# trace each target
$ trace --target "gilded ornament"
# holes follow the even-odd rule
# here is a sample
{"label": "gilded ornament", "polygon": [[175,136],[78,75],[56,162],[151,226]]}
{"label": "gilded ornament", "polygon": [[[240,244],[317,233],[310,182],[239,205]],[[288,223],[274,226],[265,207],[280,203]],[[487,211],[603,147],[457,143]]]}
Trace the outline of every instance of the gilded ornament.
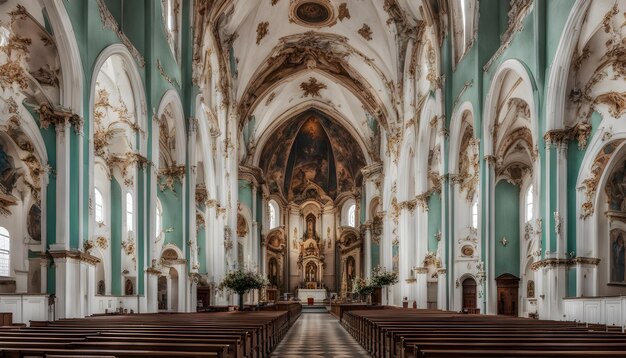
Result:
{"label": "gilded ornament", "polygon": [[358,34],[368,41],[371,41],[372,39],[372,32],[370,26],[364,23],[362,27],[358,30]]}
{"label": "gilded ornament", "polygon": [[610,91],[612,92],[605,93],[596,97],[596,102],[599,103],[606,104],[609,108],[609,112],[615,119],[619,119],[626,110],[626,92],[620,92]]}
{"label": "gilded ornament", "polygon": [[351,17],[349,10],[347,6],[347,3],[344,2],[339,5],[338,12],[338,19],[339,21],[343,21],[343,19],[350,19]]}
{"label": "gilded ornament", "polygon": [[259,45],[262,39],[268,34],[269,30],[269,22],[265,21],[258,24],[256,32],[257,33],[256,40],[256,44]]}
{"label": "gilded ornament", "polygon": [[310,77],[308,82],[301,82],[300,87],[303,92],[303,97],[320,97],[320,91],[323,89],[327,89],[327,85],[318,81],[315,77]]}

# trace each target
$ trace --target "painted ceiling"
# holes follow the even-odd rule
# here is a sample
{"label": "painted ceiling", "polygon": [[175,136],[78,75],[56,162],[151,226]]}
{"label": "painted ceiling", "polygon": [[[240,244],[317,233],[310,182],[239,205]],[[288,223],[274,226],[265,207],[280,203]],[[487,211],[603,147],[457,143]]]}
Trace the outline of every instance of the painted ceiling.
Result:
{"label": "painted ceiling", "polygon": [[347,130],[322,113],[316,110],[309,110],[291,119],[272,134],[269,141],[270,145],[265,146],[262,153],[260,166],[266,175],[266,179],[271,193],[280,195],[288,201],[300,202],[311,197],[310,188],[316,195],[329,197],[334,200],[339,193],[354,191],[360,184],[361,177],[360,169],[365,166],[365,158],[357,143]]}

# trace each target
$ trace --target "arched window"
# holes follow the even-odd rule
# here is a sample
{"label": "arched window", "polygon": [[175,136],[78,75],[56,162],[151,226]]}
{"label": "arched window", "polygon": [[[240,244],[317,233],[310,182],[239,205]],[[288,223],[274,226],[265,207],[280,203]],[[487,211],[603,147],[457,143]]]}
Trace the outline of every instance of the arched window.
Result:
{"label": "arched window", "polygon": [[355,225],[356,221],[356,206],[357,205],[353,204],[348,208],[347,215],[347,221],[349,226],[353,227],[357,226]]}
{"label": "arched window", "polygon": [[10,274],[10,238],[8,230],[4,227],[0,227],[0,277],[8,277]]}
{"label": "arched window", "polygon": [[476,198],[472,204],[471,211],[472,223],[472,227],[476,229],[478,229],[478,199]]}
{"label": "arched window", "polygon": [[104,222],[104,204],[103,197],[100,191],[96,188],[94,190],[95,208],[94,206],[95,222],[100,223]]}
{"label": "arched window", "polygon": [[534,194],[533,185],[530,185],[527,190],[526,195],[525,201],[526,213],[526,222],[527,222],[533,219],[534,199]]}
{"label": "arched window", "polygon": [[155,216],[155,236],[158,237],[162,232],[162,218],[163,214],[161,204],[159,200],[157,199],[156,211]]}
{"label": "arched window", "polygon": [[127,230],[128,232],[132,232],[133,230],[134,216],[134,208],[133,197],[131,193],[127,193],[126,196],[126,212]]}
{"label": "arched window", "polygon": [[270,230],[279,226],[279,220],[278,215],[279,217],[279,212],[277,204],[273,201],[270,201],[268,204],[269,224],[269,228]]}
{"label": "arched window", "polygon": [[179,52],[179,28],[180,0],[162,0],[164,21],[167,33],[168,41],[173,52],[176,58],[178,58]]}

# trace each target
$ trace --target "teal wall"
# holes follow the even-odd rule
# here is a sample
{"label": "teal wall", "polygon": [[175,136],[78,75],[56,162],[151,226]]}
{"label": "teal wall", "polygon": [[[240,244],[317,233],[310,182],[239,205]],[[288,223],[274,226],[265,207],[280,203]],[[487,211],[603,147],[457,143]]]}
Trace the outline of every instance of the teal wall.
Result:
{"label": "teal wall", "polygon": [[[162,191],[158,190],[157,196],[161,203],[163,210],[163,215],[164,245],[170,243],[177,246],[179,249],[183,250],[183,229],[184,225],[183,218],[182,195],[182,185],[179,181],[175,181],[174,190],[166,189]],[[165,232],[166,229],[174,229],[170,232]]]}
{"label": "teal wall", "polygon": [[[519,237],[520,233],[519,208],[520,199],[519,188],[503,180],[497,183],[495,191],[495,274],[495,278],[505,273],[510,273],[520,278],[520,244]],[[508,243],[505,247],[500,242],[505,236]]]}

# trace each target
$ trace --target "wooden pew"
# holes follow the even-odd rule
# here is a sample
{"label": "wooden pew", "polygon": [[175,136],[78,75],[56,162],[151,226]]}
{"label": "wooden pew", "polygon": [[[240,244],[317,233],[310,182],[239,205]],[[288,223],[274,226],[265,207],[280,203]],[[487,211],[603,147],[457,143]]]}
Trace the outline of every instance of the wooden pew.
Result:
{"label": "wooden pew", "polygon": [[609,332],[604,326],[582,326],[574,322],[561,322],[497,316],[459,314],[434,310],[389,309],[384,311],[361,311],[357,310],[345,312],[341,323],[358,342],[375,357],[483,357],[507,357],[511,356],[536,357],[551,356],[601,357],[626,356],[626,336],[614,331]]}

